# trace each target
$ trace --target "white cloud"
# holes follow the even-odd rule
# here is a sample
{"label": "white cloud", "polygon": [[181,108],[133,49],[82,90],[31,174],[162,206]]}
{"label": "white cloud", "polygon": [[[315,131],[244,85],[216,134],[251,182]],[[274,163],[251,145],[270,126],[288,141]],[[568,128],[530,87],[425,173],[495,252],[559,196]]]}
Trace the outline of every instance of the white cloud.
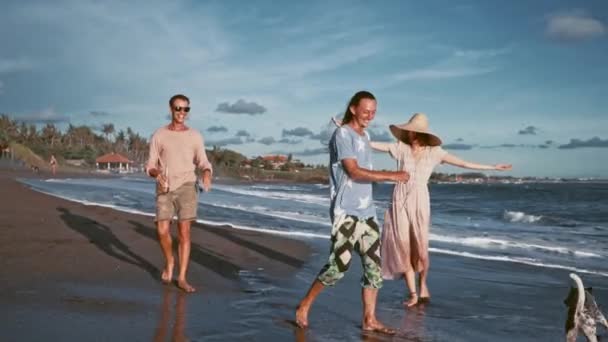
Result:
{"label": "white cloud", "polygon": [[14,118],[19,121],[29,123],[52,123],[56,124],[61,123],[65,123],[70,121],[69,117],[61,114],[56,113],[53,108],[48,108],[41,111],[29,114],[21,115]]}
{"label": "white cloud", "polygon": [[4,88],[4,84],[0,79],[0,95],[4,94],[3,93]]}
{"label": "white cloud", "polygon": [[547,19],[546,33],[551,38],[563,41],[577,41],[586,40],[603,36],[607,31],[606,25],[599,20],[591,17],[583,11],[574,11],[570,13],[564,13],[552,15]]}
{"label": "white cloud", "polygon": [[465,77],[481,75],[493,72],[498,69],[498,65],[497,58],[510,52],[511,48],[501,48],[503,49],[468,50],[458,49],[452,52],[444,59],[429,66],[398,73],[393,76],[393,81],[431,80],[436,80]]}
{"label": "white cloud", "polygon": [[399,81],[422,80],[436,80],[461,77],[472,76],[488,73],[495,70],[495,68],[489,67],[485,67],[478,68],[474,67],[446,68],[439,67],[437,68],[432,68],[420,69],[402,73],[395,75],[395,79]]}

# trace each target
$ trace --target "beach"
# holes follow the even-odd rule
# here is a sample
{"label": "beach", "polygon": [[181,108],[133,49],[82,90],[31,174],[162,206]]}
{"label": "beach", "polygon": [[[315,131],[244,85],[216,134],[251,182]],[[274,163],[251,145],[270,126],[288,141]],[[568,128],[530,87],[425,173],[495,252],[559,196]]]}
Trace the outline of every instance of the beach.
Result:
{"label": "beach", "polygon": [[[399,330],[395,338],[360,332],[361,307],[359,279],[362,271],[357,256],[344,279],[321,295],[310,312],[310,328],[305,331],[295,328],[292,323],[295,307],[328,257],[327,185],[271,184],[216,184],[210,193],[201,194],[198,222],[192,228],[192,249],[189,278],[199,292],[189,295],[159,282],[159,271],[163,263],[153,224],[153,184],[149,179],[125,176],[109,177],[67,174],[56,177],[4,170],[0,174],[0,187],[4,190],[0,205],[0,255],[3,285],[0,295],[1,328],[6,340],[120,340],[291,341],[563,341],[566,309],[563,303],[571,283],[568,274],[576,271],[593,290],[599,305],[608,305],[608,272],[604,261],[607,254],[604,199],[608,191],[600,185],[476,186],[432,186],[433,216],[430,285],[432,302],[406,311],[401,304],[407,294],[402,280],[386,281],[379,295],[377,310],[378,318]],[[378,185],[374,190],[379,215],[389,201],[390,186]],[[592,218],[573,194],[590,193],[585,196]],[[570,197],[570,210],[564,211],[559,196]],[[520,202],[521,192],[531,201]],[[533,196],[547,197],[543,203]]]}
{"label": "beach", "polygon": [[267,276],[279,279],[290,276],[300,268],[309,253],[309,248],[302,242],[273,235],[196,224],[192,230],[192,246],[189,279],[199,289],[198,293],[187,297],[172,285],[160,285],[160,272],[163,262],[152,218],[95,206],[87,206],[32,191],[14,179],[24,173],[5,171],[0,174],[0,188],[4,189],[0,202],[0,253],[2,289],[0,295],[2,318],[2,335],[10,340],[35,340],[56,338],[60,340],[106,340],[110,339],[149,340],[154,337],[156,314],[163,301],[172,300],[170,311],[180,303],[192,306],[201,305],[207,314],[204,320],[215,325],[230,320],[230,298],[242,293],[256,293],[244,279],[248,277],[257,282],[258,274],[261,282]]}

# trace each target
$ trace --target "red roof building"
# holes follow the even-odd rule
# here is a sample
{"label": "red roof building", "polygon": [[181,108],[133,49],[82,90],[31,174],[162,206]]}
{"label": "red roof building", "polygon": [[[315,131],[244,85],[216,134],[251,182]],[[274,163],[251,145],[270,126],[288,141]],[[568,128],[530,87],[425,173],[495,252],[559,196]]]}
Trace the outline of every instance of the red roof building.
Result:
{"label": "red roof building", "polygon": [[126,157],[120,154],[112,152],[96,158],[96,168],[99,170],[115,171],[119,172],[124,171],[128,172],[130,168],[130,165],[134,163]]}
{"label": "red roof building", "polygon": [[126,157],[120,154],[112,152],[96,158],[96,163],[123,163],[127,164],[134,163],[131,161]]}
{"label": "red roof building", "polygon": [[269,155],[263,157],[263,160],[268,161],[275,163],[283,163],[287,162],[288,158],[287,156],[281,155]]}

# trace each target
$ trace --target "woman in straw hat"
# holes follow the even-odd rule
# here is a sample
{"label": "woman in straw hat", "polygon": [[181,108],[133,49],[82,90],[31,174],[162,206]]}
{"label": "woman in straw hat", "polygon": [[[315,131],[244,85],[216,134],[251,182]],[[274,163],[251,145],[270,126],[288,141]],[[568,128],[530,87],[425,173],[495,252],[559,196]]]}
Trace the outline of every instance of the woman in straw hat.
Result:
{"label": "woman in straw hat", "polygon": [[[396,279],[405,275],[406,284],[410,292],[410,298],[403,303],[408,307],[430,300],[430,294],[427,285],[429,262],[428,248],[430,219],[430,200],[427,184],[433,170],[438,164],[443,163],[474,170],[511,170],[511,164],[486,165],[467,162],[449,154],[441,148],[441,138],[429,131],[426,114],[415,113],[406,124],[390,126],[391,133],[399,140],[395,143],[371,142],[372,149],[389,153],[391,157],[397,161],[399,170],[405,170],[411,175],[408,183],[399,183],[395,185],[392,202],[385,214],[381,243],[382,271],[384,279]],[[416,290],[415,272],[419,272],[419,294]]]}

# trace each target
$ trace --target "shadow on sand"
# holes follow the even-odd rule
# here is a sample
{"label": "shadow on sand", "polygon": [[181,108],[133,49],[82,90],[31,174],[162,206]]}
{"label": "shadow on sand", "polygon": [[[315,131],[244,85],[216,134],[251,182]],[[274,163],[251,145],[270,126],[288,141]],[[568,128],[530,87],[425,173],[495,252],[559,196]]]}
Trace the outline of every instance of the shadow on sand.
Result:
{"label": "shadow on sand", "polygon": [[160,278],[160,272],[156,267],[146,260],[132,251],[126,244],[119,240],[109,227],[89,218],[71,213],[69,210],[63,207],[58,207],[57,210],[61,213],[60,217],[66,224],[69,228],[83,235],[98,248],[108,255],[122,261],[138,267],[147,272],[156,280]]}
{"label": "shadow on sand", "polygon": [[[210,251],[196,243],[192,242],[191,245],[190,260],[200,265],[225,278],[232,280],[239,280],[238,272],[242,269],[237,265],[215,255]],[[156,228],[146,226],[138,222],[132,221],[130,219],[129,223],[135,226],[135,231],[144,236],[157,241],[157,237]]]}
{"label": "shadow on sand", "polygon": [[241,238],[233,233],[232,230],[213,227],[207,227],[195,224],[194,227],[219,236],[235,243],[265,256],[276,261],[280,262],[295,268],[300,268],[305,262],[291,256],[247,240]]}

